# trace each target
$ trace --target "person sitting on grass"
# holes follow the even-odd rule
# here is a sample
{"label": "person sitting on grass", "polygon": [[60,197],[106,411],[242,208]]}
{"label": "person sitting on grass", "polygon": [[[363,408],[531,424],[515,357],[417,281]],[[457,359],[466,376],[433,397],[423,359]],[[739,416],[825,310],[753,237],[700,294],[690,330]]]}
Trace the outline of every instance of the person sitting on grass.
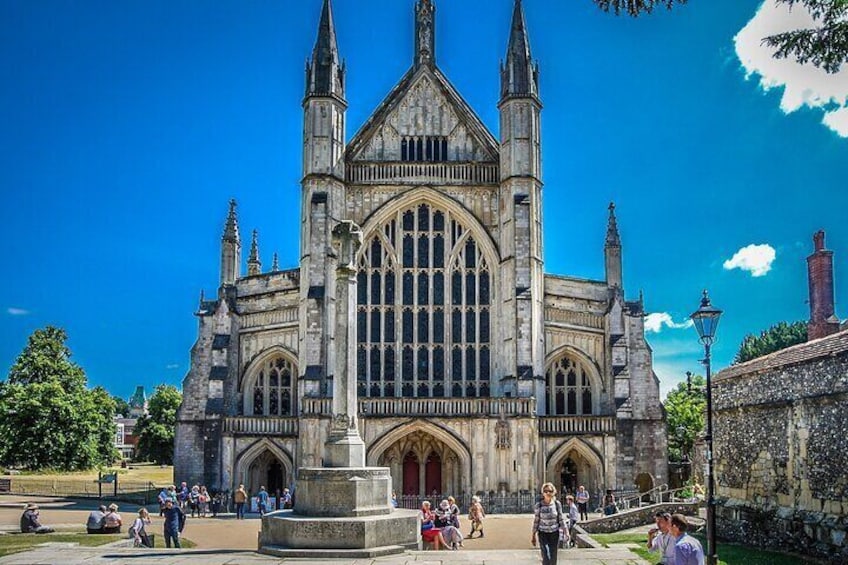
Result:
{"label": "person sitting on grass", "polygon": [[90,534],[99,534],[104,533],[105,517],[107,510],[106,505],[100,505],[98,509],[91,512],[88,517],[86,525],[87,533]]}
{"label": "person sitting on grass", "polygon": [[122,524],[122,516],[117,512],[118,508],[117,504],[113,503],[108,506],[108,511],[104,517],[104,526],[103,533],[110,534],[120,533]]}
{"label": "person sitting on grass", "polygon": [[36,504],[30,503],[26,505],[25,510],[20,519],[20,527],[22,533],[29,533],[44,534],[54,532],[54,529],[41,524],[39,518],[39,508]]}

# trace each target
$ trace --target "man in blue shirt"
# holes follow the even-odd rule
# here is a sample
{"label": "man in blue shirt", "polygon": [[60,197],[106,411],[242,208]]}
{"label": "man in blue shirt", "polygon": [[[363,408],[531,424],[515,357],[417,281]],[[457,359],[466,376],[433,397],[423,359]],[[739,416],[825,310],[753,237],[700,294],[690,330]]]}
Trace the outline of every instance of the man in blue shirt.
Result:
{"label": "man in blue shirt", "polygon": [[166,547],[170,549],[172,540],[175,548],[181,548],[179,537],[184,528],[186,519],[185,514],[170,498],[165,501],[164,518],[164,534]]}
{"label": "man in blue shirt", "polygon": [[704,565],[705,561],[705,557],[703,549],[699,541],[693,537],[687,534],[688,527],[688,523],[685,516],[681,514],[674,514],[671,518],[670,530],[675,545],[674,558],[674,565]]}
{"label": "man in blue shirt", "polygon": [[268,501],[269,496],[264,486],[261,486],[259,492],[257,493],[258,505],[260,516],[264,515],[267,511],[267,507]]}

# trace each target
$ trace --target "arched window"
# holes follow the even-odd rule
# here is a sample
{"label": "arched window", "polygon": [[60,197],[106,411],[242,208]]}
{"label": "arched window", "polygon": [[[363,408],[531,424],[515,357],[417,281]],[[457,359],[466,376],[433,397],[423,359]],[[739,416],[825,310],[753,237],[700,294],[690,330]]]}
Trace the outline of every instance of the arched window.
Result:
{"label": "arched window", "polygon": [[245,413],[254,415],[277,416],[288,416],[293,414],[292,400],[294,396],[293,385],[294,368],[292,363],[282,356],[278,356],[264,362],[251,386],[245,392],[245,396],[253,402],[246,403]]}
{"label": "arched window", "polygon": [[366,240],[358,271],[357,361],[358,393],[362,396],[407,396],[430,397],[455,396],[488,396],[490,389],[490,315],[492,282],[490,268],[478,244],[465,226],[449,212],[427,204],[422,204],[400,211]]}
{"label": "arched window", "polygon": [[566,356],[563,356],[550,366],[546,376],[547,381],[548,415],[589,415],[594,414],[592,382],[589,371],[584,364]]}

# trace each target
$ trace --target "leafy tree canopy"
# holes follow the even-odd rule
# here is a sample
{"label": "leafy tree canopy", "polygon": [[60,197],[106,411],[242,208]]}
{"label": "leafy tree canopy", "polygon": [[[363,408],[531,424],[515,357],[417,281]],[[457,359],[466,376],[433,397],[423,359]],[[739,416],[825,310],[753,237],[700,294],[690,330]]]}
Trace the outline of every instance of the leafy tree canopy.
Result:
{"label": "leafy tree canopy", "polygon": [[128,417],[130,412],[130,408],[129,404],[126,400],[119,396],[113,395],[112,399],[115,404],[115,413]]}
{"label": "leafy tree canopy", "polygon": [[669,393],[664,404],[667,417],[667,432],[670,461],[682,461],[686,455],[691,458],[692,450],[696,440],[703,432],[705,425],[706,393],[706,383],[704,377],[695,374],[691,381],[691,386],[685,382],[679,383],[677,387]]}
{"label": "leafy tree canopy", "polygon": [[[800,63],[811,63],[829,73],[838,73],[843,63],[848,62],[848,0],[775,0],[792,8],[797,5],[805,7],[812,16],[816,25],[812,28],[795,30],[763,38],[763,43],[774,49],[774,57],[779,58],[793,57]],[[656,6],[671,9],[674,4],[685,4],[688,0],[594,0],[603,11],[612,11],[616,14],[626,13],[634,17],[644,13],[651,13]]]}
{"label": "leafy tree canopy", "polygon": [[748,361],[779,350],[807,341],[807,322],[799,321],[791,324],[781,322],[762,332],[757,336],[750,334],[745,336],[734,359],[734,364]]}
{"label": "leafy tree canopy", "polygon": [[173,460],[176,414],[182,400],[182,396],[178,389],[171,385],[159,384],[148,402],[148,414],[139,420],[136,427],[136,432],[139,437],[138,454],[139,459],[154,461],[160,464],[172,464]]}
{"label": "leafy tree canopy", "polygon": [[88,389],[86,376],[82,368],[70,361],[71,353],[65,343],[67,336],[63,329],[49,326],[35,331],[29,338],[26,346],[10,370],[7,380],[0,384],[0,463],[9,466],[18,466],[35,470],[47,468],[62,470],[81,470],[112,462],[116,454],[114,446],[114,402],[106,391],[99,387]]}

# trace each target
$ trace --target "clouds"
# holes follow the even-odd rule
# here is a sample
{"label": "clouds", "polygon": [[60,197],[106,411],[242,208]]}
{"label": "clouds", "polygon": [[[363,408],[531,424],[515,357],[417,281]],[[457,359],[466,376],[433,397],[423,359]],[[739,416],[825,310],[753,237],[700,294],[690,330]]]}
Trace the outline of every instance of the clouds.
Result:
{"label": "clouds", "polygon": [[674,329],[679,329],[692,327],[693,323],[691,319],[686,319],[685,321],[678,323],[675,322],[670,314],[666,312],[661,312],[659,313],[652,313],[645,316],[644,323],[645,331],[648,333],[659,333],[663,327]]}
{"label": "clouds", "polygon": [[765,275],[769,272],[776,257],[776,252],[774,248],[767,244],[752,244],[738,250],[730,259],[726,260],[723,264],[724,269],[728,270],[737,269],[750,272],[753,277],[760,277]]}
{"label": "clouds", "polygon": [[30,311],[22,308],[14,307],[7,307],[7,314],[14,316],[25,316],[30,314]]}
{"label": "clouds", "polygon": [[180,365],[176,363],[172,363],[165,366],[165,368],[168,370],[172,370],[177,369],[181,366]]}
{"label": "clouds", "polygon": [[773,59],[773,49],[762,44],[762,38],[775,34],[796,29],[815,27],[814,21],[804,6],[797,4],[790,10],[786,4],[777,4],[775,0],[766,0],[748,23],[735,37],[736,52],[749,78],[754,74],[759,75],[760,86],[767,91],[773,88],[785,87],[779,107],[787,114],[798,110],[805,106],[823,111],[822,123],[842,137],[848,137],[848,68],[834,74],[829,74],[811,64],[799,64],[792,57],[785,59]]}

